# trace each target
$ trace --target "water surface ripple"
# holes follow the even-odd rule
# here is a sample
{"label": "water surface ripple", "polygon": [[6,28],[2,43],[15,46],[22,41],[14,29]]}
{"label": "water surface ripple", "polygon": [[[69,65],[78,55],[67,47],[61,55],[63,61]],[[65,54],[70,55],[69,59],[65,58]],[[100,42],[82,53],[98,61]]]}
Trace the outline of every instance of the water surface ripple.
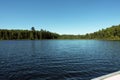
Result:
{"label": "water surface ripple", "polygon": [[16,41],[12,40],[5,40],[1,41],[0,42],[0,80],[89,80],[96,77],[106,74],[116,71],[120,70],[120,41],[112,41],[92,40],[34,40],[22,40]]}

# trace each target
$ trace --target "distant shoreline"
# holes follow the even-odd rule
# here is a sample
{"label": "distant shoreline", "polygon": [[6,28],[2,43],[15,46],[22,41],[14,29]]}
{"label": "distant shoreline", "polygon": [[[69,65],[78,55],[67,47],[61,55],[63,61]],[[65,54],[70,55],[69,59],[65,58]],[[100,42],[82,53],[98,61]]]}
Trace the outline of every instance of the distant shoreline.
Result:
{"label": "distant shoreline", "polygon": [[61,34],[51,32],[46,30],[40,29],[42,30],[35,30],[34,26],[33,28],[32,26],[31,30],[14,30],[0,29],[0,40],[45,40],[50,39],[50,40],[54,39],[58,40],[58,39],[62,40],[60,39],[66,40],[64,39],[77,40],[84,40],[82,39],[89,40],[120,40],[120,25],[116,25],[118,26],[114,26],[104,29],[91,33],[88,34],[88,33],[84,35],[69,35],[63,34],[65,35],[59,35]]}

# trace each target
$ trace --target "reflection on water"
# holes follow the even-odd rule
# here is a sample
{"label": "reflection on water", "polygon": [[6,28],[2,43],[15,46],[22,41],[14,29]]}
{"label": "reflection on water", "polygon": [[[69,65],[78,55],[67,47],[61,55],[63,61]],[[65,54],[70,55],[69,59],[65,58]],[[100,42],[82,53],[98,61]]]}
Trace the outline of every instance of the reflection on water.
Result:
{"label": "reflection on water", "polygon": [[120,45],[120,41],[109,41],[89,40],[35,40],[37,41],[28,40],[24,41],[24,40],[17,41],[13,41],[7,40],[9,41],[0,41],[0,80],[89,80],[96,77],[112,72],[119,70],[120,70],[120,48],[119,50]]}

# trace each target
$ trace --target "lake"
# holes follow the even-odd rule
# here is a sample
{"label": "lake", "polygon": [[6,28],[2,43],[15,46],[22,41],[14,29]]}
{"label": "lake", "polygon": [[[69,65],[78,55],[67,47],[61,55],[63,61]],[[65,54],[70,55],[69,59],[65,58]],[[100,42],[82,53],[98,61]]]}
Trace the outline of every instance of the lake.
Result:
{"label": "lake", "polygon": [[116,71],[120,70],[120,41],[115,41],[95,40],[16,40],[1,40],[0,43],[0,80],[89,80],[96,77],[100,76]]}

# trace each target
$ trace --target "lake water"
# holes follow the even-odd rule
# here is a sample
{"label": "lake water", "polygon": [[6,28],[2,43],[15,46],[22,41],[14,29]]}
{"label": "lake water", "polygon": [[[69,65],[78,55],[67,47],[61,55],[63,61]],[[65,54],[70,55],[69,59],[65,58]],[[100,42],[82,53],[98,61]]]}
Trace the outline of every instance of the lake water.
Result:
{"label": "lake water", "polygon": [[34,40],[36,41],[28,40],[13,41],[9,40],[4,41],[0,41],[0,80],[89,80],[96,77],[106,74],[116,71],[120,70],[120,41],[112,41],[92,40]]}

